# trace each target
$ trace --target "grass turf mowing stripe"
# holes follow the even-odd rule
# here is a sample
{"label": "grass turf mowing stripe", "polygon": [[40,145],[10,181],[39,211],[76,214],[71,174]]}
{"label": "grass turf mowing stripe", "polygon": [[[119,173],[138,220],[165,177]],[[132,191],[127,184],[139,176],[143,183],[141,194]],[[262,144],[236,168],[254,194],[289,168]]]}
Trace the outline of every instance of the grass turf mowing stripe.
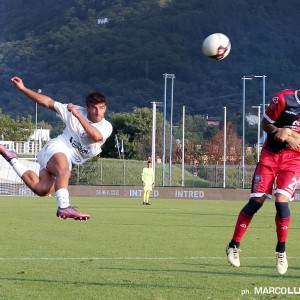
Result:
{"label": "grass turf mowing stripe", "polygon": [[[227,258],[225,257],[9,257],[5,258],[0,256],[0,260],[4,261],[7,260],[20,260],[18,261],[27,260],[33,260],[31,261],[40,260],[47,260],[51,261],[51,260],[55,261],[60,260],[155,260],[179,260],[177,261],[184,260],[224,260]],[[276,257],[274,256],[270,257],[245,257],[241,258],[244,260],[253,259],[273,259]],[[288,259],[300,259],[300,257],[288,257]]]}

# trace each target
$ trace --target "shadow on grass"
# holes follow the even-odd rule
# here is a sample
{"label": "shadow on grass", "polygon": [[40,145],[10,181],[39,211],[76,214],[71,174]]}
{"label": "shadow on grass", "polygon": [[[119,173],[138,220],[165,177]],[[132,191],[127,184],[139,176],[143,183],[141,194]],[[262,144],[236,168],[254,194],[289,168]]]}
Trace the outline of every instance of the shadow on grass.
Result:
{"label": "shadow on grass", "polygon": [[[206,276],[208,275],[223,276],[229,279],[232,278],[238,278],[245,277],[278,279],[283,278],[286,280],[291,279],[300,279],[300,275],[289,275],[288,273],[283,276],[276,273],[275,266],[267,265],[252,265],[239,268],[235,268],[228,266],[226,266],[222,263],[212,265],[208,263],[198,263],[200,264],[192,263],[193,267],[199,267],[199,270],[177,269],[168,269],[168,270],[160,268],[157,269],[124,267],[101,267],[97,270],[106,271],[143,272],[148,273],[182,273]],[[20,277],[6,277],[0,276],[0,280],[37,283],[46,284],[44,283],[52,284],[71,285],[94,286],[125,287],[124,288],[132,287],[135,288],[169,288],[173,289],[175,285],[163,284],[151,284],[151,282],[144,283],[135,283],[134,280],[126,280],[122,279],[123,282],[119,282],[111,283],[113,282],[81,281],[45,279],[20,278],[25,274],[20,272]],[[181,289],[190,290],[191,288],[198,289],[201,287],[183,285],[181,286],[176,286],[177,289]],[[247,269],[259,269],[264,271],[260,273],[247,272]],[[299,271],[300,267],[290,267],[288,271]],[[212,268],[219,268],[216,272]],[[272,269],[272,274],[267,271]]]}
{"label": "shadow on grass", "polygon": [[[109,267],[100,267],[99,270],[108,270],[127,271],[150,272],[180,273],[198,274],[209,275],[215,275],[229,277],[238,277],[242,276],[249,277],[259,277],[278,278],[282,278],[282,275],[277,274],[275,266],[271,265],[267,265],[247,266],[240,268],[236,268],[222,264],[218,265],[224,269],[222,271],[218,270],[219,271],[206,270],[207,267],[212,268],[218,268],[218,266],[214,264],[213,266],[210,264],[201,263],[193,265],[198,265],[199,270],[192,270],[170,269],[167,270],[163,269],[155,269],[133,268]],[[267,273],[248,273],[244,271],[247,269],[261,269],[273,270],[274,272],[273,274]],[[288,275],[288,273],[284,275],[284,279],[299,279],[300,275]],[[296,271],[300,269],[299,267],[289,267],[289,271],[295,270]]]}

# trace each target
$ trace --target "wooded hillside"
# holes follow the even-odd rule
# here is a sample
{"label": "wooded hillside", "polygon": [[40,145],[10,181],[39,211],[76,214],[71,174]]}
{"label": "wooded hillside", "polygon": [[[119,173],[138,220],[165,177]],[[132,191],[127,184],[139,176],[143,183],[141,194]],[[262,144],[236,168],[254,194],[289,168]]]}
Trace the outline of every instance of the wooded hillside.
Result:
{"label": "wooded hillside", "polygon": [[[132,111],[133,107],[151,107],[151,100],[162,101],[164,90],[163,73],[174,73],[176,77],[174,88],[174,119],[180,119],[183,104],[187,114],[199,114],[213,116],[223,116],[223,106],[227,106],[228,114],[238,120],[242,107],[242,75],[266,75],[266,95],[267,103],[275,92],[283,88],[298,88],[300,71],[299,54],[300,43],[298,21],[300,6],[296,0],[225,0],[130,0],[101,1],[91,0],[66,0],[62,1],[50,0],[2,0],[0,4],[0,61],[1,65],[0,80],[1,85],[0,104],[3,113],[13,115],[34,115],[35,105],[14,89],[10,82],[10,78],[15,75],[21,76],[29,88],[37,89],[59,101],[71,101],[80,105],[84,96],[92,90],[100,90],[108,96],[110,112]],[[217,62],[206,58],[202,54],[201,46],[205,37],[214,32],[222,32],[230,37],[232,48],[230,55],[222,61]],[[251,106],[262,103],[262,82],[259,78],[247,83],[247,112],[257,113]],[[39,118],[52,123],[56,122],[55,115],[39,109]]]}

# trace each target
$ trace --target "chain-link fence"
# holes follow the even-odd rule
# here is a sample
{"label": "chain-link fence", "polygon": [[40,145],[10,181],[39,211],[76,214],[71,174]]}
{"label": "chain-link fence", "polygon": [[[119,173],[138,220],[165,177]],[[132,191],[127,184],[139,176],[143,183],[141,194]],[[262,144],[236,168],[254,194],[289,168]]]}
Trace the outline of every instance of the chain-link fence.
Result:
{"label": "chain-link fence", "polygon": [[[155,164],[155,182],[156,186],[175,186],[202,187],[210,187],[245,188],[250,188],[253,174],[256,166],[245,166],[244,172],[242,166],[234,165],[225,166],[225,177],[224,174],[224,165],[184,165],[172,165],[170,170],[169,164],[165,164],[164,169],[162,164]],[[141,177],[142,169],[146,166],[146,162],[127,160],[113,160],[97,159],[89,161],[80,167],[74,167],[71,180],[71,184],[76,185],[141,185]],[[244,177],[244,186],[243,184]]]}

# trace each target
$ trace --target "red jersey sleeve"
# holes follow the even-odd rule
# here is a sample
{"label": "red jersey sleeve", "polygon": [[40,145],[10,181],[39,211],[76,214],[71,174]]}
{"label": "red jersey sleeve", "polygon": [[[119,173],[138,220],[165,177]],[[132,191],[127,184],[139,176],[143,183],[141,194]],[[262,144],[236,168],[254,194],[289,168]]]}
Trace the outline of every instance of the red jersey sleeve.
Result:
{"label": "red jersey sleeve", "polygon": [[272,124],[276,122],[276,121],[284,110],[286,106],[286,102],[284,96],[287,93],[293,93],[296,91],[290,90],[286,90],[288,91],[283,91],[276,94],[275,94],[266,110],[264,114],[264,117]]}

